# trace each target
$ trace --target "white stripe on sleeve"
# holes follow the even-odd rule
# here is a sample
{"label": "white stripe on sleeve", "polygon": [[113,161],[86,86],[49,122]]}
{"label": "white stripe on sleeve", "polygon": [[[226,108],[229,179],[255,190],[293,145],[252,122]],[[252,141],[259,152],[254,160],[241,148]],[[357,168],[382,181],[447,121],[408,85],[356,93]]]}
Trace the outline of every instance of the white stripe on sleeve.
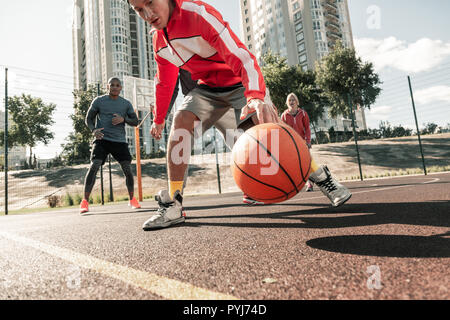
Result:
{"label": "white stripe on sleeve", "polygon": [[259,83],[259,75],[257,71],[254,66],[254,61],[247,50],[238,47],[236,43],[231,36],[228,29],[224,28],[224,25],[214,16],[208,12],[207,12],[205,7],[192,2],[183,2],[182,9],[192,12],[196,13],[203,17],[216,31],[225,44],[228,50],[233,54],[241,61],[249,79],[248,90],[253,90],[257,91],[261,90]]}

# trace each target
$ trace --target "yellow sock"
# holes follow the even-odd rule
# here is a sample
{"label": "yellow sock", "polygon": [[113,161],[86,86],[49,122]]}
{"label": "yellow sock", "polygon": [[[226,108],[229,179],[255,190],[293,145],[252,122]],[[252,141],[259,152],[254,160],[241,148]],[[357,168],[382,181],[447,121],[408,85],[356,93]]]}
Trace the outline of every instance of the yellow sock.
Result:
{"label": "yellow sock", "polygon": [[184,182],[185,181],[169,181],[169,194],[172,200],[174,197],[174,195],[177,190],[181,191],[180,192],[184,191],[182,190]]}
{"label": "yellow sock", "polygon": [[312,173],[316,172],[319,168],[319,167],[314,160],[315,159],[311,159],[311,173]]}

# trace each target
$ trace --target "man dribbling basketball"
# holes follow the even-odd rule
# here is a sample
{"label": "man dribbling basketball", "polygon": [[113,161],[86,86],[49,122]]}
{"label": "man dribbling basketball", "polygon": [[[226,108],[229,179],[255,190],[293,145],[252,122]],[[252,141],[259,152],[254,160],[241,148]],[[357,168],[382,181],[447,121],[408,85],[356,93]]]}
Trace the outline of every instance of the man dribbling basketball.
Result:
{"label": "man dribbling basketball", "polygon": [[[232,31],[219,12],[211,6],[200,1],[174,0],[128,0],[140,17],[152,25],[154,31],[153,38],[153,47],[158,70],[155,79],[155,116],[151,131],[153,138],[160,139],[164,124],[164,120],[180,68],[190,72],[193,80],[198,80],[199,85],[186,96],[182,105],[175,113],[168,146],[168,164],[169,190],[161,190],[156,197],[160,207],[157,214],[148,219],[143,225],[144,230],[168,227],[185,221],[182,205],[182,189],[190,155],[189,151],[196,121],[201,121],[203,133],[213,125],[224,135],[227,130],[246,129],[260,123],[279,122],[278,116],[267,93],[262,73],[255,58]],[[323,181],[326,188],[324,193],[328,196],[334,205],[341,205],[350,198],[351,194],[346,188],[333,179],[327,169],[313,164],[313,172],[310,176],[316,183]],[[184,144],[187,148],[179,148],[179,144]],[[181,133],[188,132],[187,136]]]}

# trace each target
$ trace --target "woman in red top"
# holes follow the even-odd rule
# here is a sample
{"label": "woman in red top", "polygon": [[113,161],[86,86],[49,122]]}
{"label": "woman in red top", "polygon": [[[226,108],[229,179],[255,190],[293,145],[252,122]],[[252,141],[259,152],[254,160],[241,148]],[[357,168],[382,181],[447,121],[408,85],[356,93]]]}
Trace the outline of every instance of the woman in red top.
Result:
{"label": "woman in red top", "polygon": [[[311,138],[310,121],[308,115],[305,110],[299,108],[299,102],[298,98],[294,93],[290,93],[287,97],[286,102],[288,109],[282,114],[281,119],[283,122],[291,126],[306,142],[309,148],[311,148]],[[313,191],[313,187],[312,183],[308,179],[306,192]]]}

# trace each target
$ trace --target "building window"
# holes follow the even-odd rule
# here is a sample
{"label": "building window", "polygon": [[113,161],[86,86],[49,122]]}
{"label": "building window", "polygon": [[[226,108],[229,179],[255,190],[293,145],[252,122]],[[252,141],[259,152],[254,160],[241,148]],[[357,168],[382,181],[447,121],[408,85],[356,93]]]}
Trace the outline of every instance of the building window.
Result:
{"label": "building window", "polygon": [[294,21],[296,21],[300,19],[301,19],[301,12],[300,11],[294,14]]}
{"label": "building window", "polygon": [[300,63],[304,63],[307,59],[307,58],[306,54],[302,54],[299,58],[299,61]]}
{"label": "building window", "polygon": [[304,38],[304,33],[302,32],[298,34],[297,33],[296,38],[297,42],[303,40]]}
{"label": "building window", "polygon": [[305,43],[302,43],[298,45],[298,51],[299,53],[304,51],[305,49]]}
{"label": "building window", "polygon": [[303,27],[301,22],[297,23],[295,26],[295,30],[296,32],[302,29]]}
{"label": "building window", "polygon": [[321,28],[320,25],[320,21],[313,21],[313,30],[317,30]]}

